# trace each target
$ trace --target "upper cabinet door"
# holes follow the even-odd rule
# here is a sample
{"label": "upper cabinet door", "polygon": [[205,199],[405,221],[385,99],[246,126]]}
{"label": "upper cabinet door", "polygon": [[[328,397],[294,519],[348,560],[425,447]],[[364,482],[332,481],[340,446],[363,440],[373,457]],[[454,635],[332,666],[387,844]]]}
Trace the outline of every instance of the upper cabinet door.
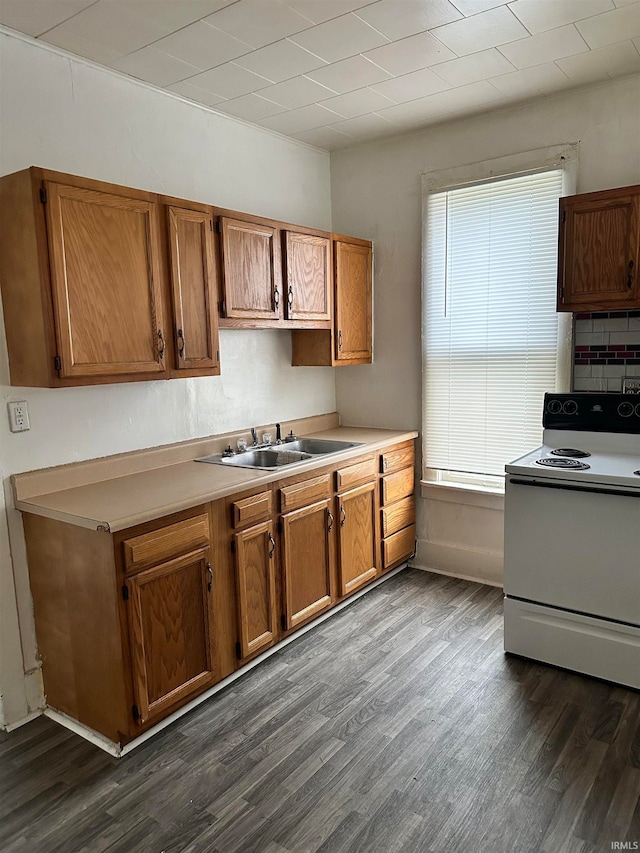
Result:
{"label": "upper cabinet door", "polygon": [[640,288],[638,284],[638,271],[640,232],[640,192],[626,188],[626,192],[615,190],[565,198],[560,200],[560,227],[558,293],[558,310],[565,311],[624,309],[640,305]]}
{"label": "upper cabinet door", "polygon": [[211,371],[219,367],[219,357],[216,273],[213,237],[212,218],[209,213],[172,205],[167,208],[169,232],[169,245],[175,328],[176,367],[183,370],[206,369]]}
{"label": "upper cabinet door", "polygon": [[222,268],[224,292],[223,316],[240,319],[279,319],[281,293],[275,274],[274,255],[277,230],[273,227],[221,217],[222,246]]}
{"label": "upper cabinet door", "polygon": [[60,377],[85,377],[165,372],[165,330],[163,324],[159,256],[158,204],[142,197],[115,194],[47,181],[47,223],[56,332],[61,360]]}
{"label": "upper cabinet door", "polygon": [[370,247],[335,240],[335,357],[337,361],[355,359],[370,358],[372,353],[372,252]]}
{"label": "upper cabinet door", "polygon": [[330,255],[331,243],[329,238],[287,231],[285,237],[286,286],[285,303],[286,318],[290,320],[331,320],[330,272]]}

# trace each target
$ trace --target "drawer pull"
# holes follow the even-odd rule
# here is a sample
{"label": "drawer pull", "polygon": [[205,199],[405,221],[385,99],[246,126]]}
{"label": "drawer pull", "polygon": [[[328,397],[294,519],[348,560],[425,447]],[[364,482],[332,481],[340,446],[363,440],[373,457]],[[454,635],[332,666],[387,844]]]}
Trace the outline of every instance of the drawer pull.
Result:
{"label": "drawer pull", "polygon": [[270,560],[271,559],[272,559],[274,554],[275,546],[275,541],[273,536],[271,532],[269,532],[268,535],[270,546],[268,555]]}
{"label": "drawer pull", "polygon": [[328,522],[328,532],[331,532],[333,528],[334,521],[334,517],[330,510],[327,510]]}
{"label": "drawer pull", "polygon": [[340,508],[340,512],[341,518],[340,523],[341,527],[344,527],[346,520],[346,512],[343,504],[341,504]]}
{"label": "drawer pull", "polygon": [[212,590],[213,578],[213,574],[211,564],[210,562],[207,562],[206,567],[207,572],[209,576],[209,580],[207,586],[208,591],[211,592]]}

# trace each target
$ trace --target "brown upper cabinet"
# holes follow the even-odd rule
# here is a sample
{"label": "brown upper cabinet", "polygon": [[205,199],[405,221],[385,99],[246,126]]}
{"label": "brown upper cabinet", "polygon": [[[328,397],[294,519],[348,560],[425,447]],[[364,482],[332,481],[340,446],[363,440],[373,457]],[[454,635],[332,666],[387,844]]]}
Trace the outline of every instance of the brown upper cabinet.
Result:
{"label": "brown upper cabinet", "polygon": [[278,233],[274,227],[221,216],[220,221],[223,294],[221,308],[221,316],[234,320],[277,320],[280,316],[281,285],[276,274],[275,247]]}
{"label": "brown upper cabinet", "polygon": [[331,320],[331,240],[326,237],[288,231],[284,231],[284,251],[286,274],[285,314],[288,320]]}
{"label": "brown upper cabinet", "polygon": [[638,265],[640,261],[640,185],[560,198],[559,256],[558,261],[558,311],[609,310],[622,310],[640,307],[640,287],[638,283]]}
{"label": "brown upper cabinet", "polygon": [[174,326],[175,368],[184,375],[207,373],[220,373],[219,353],[217,297],[217,261],[214,243],[213,219],[210,210],[188,207],[173,201],[165,202],[167,223]]}
{"label": "brown upper cabinet", "polygon": [[333,298],[334,314],[332,327],[328,330],[299,331],[293,332],[293,365],[337,366],[372,363],[372,246],[370,242],[334,235],[333,246],[334,284]]}
{"label": "brown upper cabinet", "polygon": [[191,210],[176,200],[166,205],[156,194],[49,171],[34,167],[0,179],[0,270],[11,379],[13,385],[54,387],[169,378],[177,375],[219,374],[216,303],[217,293],[211,210],[203,206]]}

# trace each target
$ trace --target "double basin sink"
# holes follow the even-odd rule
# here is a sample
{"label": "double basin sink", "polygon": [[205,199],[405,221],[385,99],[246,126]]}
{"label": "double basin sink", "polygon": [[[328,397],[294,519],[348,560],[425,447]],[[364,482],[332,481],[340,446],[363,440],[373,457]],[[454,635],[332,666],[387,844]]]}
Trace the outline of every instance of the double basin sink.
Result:
{"label": "double basin sink", "polygon": [[194,461],[237,467],[266,470],[276,470],[281,467],[340,452],[363,445],[363,442],[354,442],[335,440],[308,438],[301,438],[293,441],[289,441],[282,444],[250,449],[228,456],[217,454],[197,459]]}

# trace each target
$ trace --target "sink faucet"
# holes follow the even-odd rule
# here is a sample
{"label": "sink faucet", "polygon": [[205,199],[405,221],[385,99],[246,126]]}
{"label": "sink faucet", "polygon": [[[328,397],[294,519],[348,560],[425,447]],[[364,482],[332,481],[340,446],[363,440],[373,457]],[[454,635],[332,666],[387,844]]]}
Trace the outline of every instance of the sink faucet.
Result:
{"label": "sink faucet", "polygon": [[280,423],[276,423],[276,444],[280,444],[282,443],[281,430],[281,425]]}
{"label": "sink faucet", "polygon": [[257,429],[254,427],[251,428],[252,441],[254,446],[257,446],[258,442]]}

